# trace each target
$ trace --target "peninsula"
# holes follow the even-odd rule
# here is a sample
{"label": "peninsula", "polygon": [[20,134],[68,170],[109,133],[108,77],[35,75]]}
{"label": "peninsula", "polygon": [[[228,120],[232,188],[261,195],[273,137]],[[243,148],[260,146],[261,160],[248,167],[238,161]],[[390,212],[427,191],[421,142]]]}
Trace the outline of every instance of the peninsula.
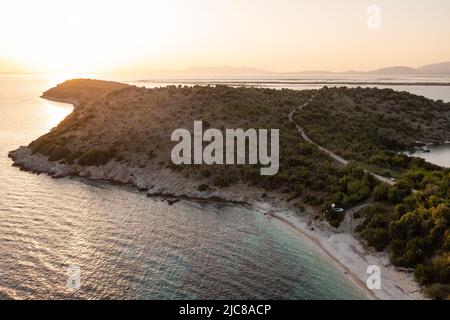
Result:
{"label": "peninsula", "polygon": [[[279,90],[222,86],[173,86],[150,89],[113,82],[85,79],[75,79],[63,83],[45,92],[42,98],[74,104],[74,111],[48,133],[10,153],[15,165],[24,170],[48,174],[56,178],[75,176],[132,185],[152,196],[237,202],[257,206],[270,217],[294,227],[326,251],[351,279],[363,288],[367,264],[378,264],[382,267],[384,287],[369,294],[379,298],[394,299],[423,298],[421,291],[432,298],[442,299],[450,297],[450,170],[427,163],[423,160],[402,155],[398,151],[429,143],[439,144],[450,140],[450,104],[388,89],[356,88],[323,88],[319,90]],[[280,156],[278,174],[271,176],[260,176],[259,167],[246,164],[232,166],[212,165],[174,165],[170,156],[175,143],[171,139],[172,132],[180,127],[193,132],[193,121],[202,121],[204,128],[279,129]],[[331,203],[345,208],[344,214],[331,210]]]}

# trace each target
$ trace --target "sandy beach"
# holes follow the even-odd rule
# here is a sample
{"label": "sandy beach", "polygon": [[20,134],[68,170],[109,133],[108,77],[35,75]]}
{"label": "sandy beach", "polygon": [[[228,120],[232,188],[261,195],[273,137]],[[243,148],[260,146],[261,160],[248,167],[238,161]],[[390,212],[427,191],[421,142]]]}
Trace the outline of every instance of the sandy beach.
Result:
{"label": "sandy beach", "polygon": [[[10,157],[14,159],[14,164],[24,170],[39,173],[46,173],[55,178],[61,178],[69,176],[77,176],[91,180],[97,180],[108,181],[112,183],[132,185],[145,192],[149,196],[210,201],[221,201],[240,204],[247,204],[258,210],[276,223],[280,223],[308,240],[322,250],[341,271],[371,299],[396,300],[425,299],[421,292],[419,285],[414,281],[412,273],[405,270],[401,270],[390,264],[388,254],[376,252],[366,246],[352,234],[338,231],[334,229],[325,222],[313,220],[313,214],[307,210],[300,213],[288,203],[275,197],[262,200],[260,196],[262,191],[237,185],[224,189],[218,188],[205,192],[201,192],[192,187],[192,181],[181,176],[169,170],[148,173],[138,168],[131,168],[112,162],[100,167],[81,167],[77,165],[67,165],[48,161],[47,157],[37,154],[33,155],[28,147],[22,147],[10,153]],[[366,268],[371,265],[377,265],[381,271],[381,290],[369,290],[365,284],[369,276]]]}
{"label": "sandy beach", "polygon": [[[413,274],[404,270],[398,269],[389,262],[389,258],[387,253],[379,253],[366,247],[357,239],[352,234],[346,233],[339,233],[323,229],[322,225],[299,215],[286,209],[280,210],[265,203],[257,202],[254,207],[262,212],[267,213],[275,222],[283,224],[321,249],[340,270],[371,299],[392,300],[410,300],[425,299],[418,284],[414,281]],[[366,283],[369,276],[366,268],[371,265],[375,265],[381,268],[381,286],[380,290],[368,290]]]}
{"label": "sandy beach", "polygon": [[362,304],[386,300],[450,301],[450,41],[450,0],[422,1],[258,1],[145,1],[97,2],[65,0],[61,2],[3,1],[0,40],[0,138],[0,300],[114,300],[163,301],[162,311],[171,318],[189,317],[258,316],[280,318],[284,312],[300,316],[318,300],[337,307],[314,308],[314,313],[331,312],[335,317],[342,301],[355,300]]}
{"label": "sandy beach", "polygon": [[[260,197],[266,191],[238,184],[224,188],[211,188],[206,191],[200,191],[192,185],[198,185],[208,181],[197,181],[193,184],[193,180],[168,169],[158,169],[150,170],[113,161],[101,166],[83,166],[76,164],[67,164],[49,161],[47,157],[37,153],[33,154],[29,147],[23,146],[9,154],[15,165],[26,171],[38,173],[45,173],[55,178],[75,176],[91,180],[101,180],[116,184],[131,185],[146,193],[149,197],[154,196],[179,200],[188,199],[196,201],[222,201],[242,205],[249,205],[277,223],[282,224],[319,248],[345,275],[371,299],[396,300],[425,299],[421,292],[421,288],[414,280],[412,272],[400,269],[390,264],[388,253],[380,253],[364,245],[358,236],[345,228],[335,229],[321,219],[314,219],[319,213],[312,208],[307,208],[300,211],[279,194],[274,191],[266,198]],[[379,266],[381,273],[381,288],[377,290],[368,290],[366,283],[368,277],[367,268],[372,265]],[[68,103],[77,104],[75,100],[50,98],[50,100]]]}

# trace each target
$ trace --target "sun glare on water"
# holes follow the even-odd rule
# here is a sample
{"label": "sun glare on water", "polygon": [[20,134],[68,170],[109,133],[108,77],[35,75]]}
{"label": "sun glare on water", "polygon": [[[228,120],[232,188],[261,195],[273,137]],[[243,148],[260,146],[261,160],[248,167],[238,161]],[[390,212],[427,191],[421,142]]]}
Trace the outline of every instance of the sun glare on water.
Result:
{"label": "sun glare on water", "polygon": [[46,126],[50,129],[56,126],[71,112],[71,108],[66,104],[54,102],[46,102],[46,109],[45,114]]}

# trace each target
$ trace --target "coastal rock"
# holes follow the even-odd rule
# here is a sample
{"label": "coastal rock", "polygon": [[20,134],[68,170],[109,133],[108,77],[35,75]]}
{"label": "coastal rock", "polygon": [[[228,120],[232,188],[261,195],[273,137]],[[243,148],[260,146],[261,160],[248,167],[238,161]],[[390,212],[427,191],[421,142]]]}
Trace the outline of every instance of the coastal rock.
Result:
{"label": "coastal rock", "polygon": [[35,172],[43,172],[56,177],[60,177],[67,176],[69,172],[69,169],[67,165],[54,162],[48,161],[48,157],[44,156],[40,154],[32,154],[31,150],[27,147],[22,146],[16,150],[9,153],[9,155],[13,160],[16,166],[20,167],[22,171],[23,170]]}
{"label": "coastal rock", "polygon": [[138,175],[134,180],[134,185],[141,191],[145,191],[149,188],[146,186],[148,186],[146,178],[144,175]]}
{"label": "coastal rock", "polygon": [[[368,254],[350,234],[336,234],[336,230],[320,218],[311,219],[320,213],[318,206],[308,205],[294,190],[308,188],[308,197],[318,203],[330,196],[322,185],[314,183],[323,178],[319,173],[325,173],[340,181],[340,167],[333,159],[344,165],[348,162],[324,148],[306,148],[307,154],[299,155],[298,145],[302,145],[304,141],[315,144],[298,133],[294,125],[283,127],[285,131],[292,133],[292,148],[283,148],[285,158],[290,159],[294,166],[305,165],[308,170],[289,170],[276,181],[270,181],[237,168],[217,166],[212,169],[195,166],[173,166],[170,157],[170,133],[176,128],[185,128],[192,124],[192,117],[200,115],[208,119],[209,125],[219,128],[247,126],[242,111],[252,115],[262,123],[271,123],[282,126],[288,114],[291,121],[317,127],[317,123],[309,119],[316,119],[317,107],[325,108],[323,113],[329,112],[329,104],[322,101],[313,108],[305,108],[296,114],[299,118],[293,120],[293,106],[308,106],[313,98],[299,92],[264,91],[224,88],[217,90],[207,87],[151,90],[119,84],[93,83],[89,80],[75,80],[64,83],[44,95],[53,99],[63,101],[75,95],[79,104],[69,116],[55,129],[31,143],[29,147],[22,147],[8,154],[20,169],[37,173],[46,173],[56,178],[67,176],[79,176],[94,180],[104,180],[116,184],[130,184],[147,193],[147,197],[156,196],[166,198],[169,205],[180,199],[200,201],[223,201],[242,204],[255,204],[264,192],[264,202],[277,210],[266,210],[268,219],[276,218],[308,235],[334,258],[360,275],[357,281],[363,283],[367,274],[363,259]],[[356,108],[350,103],[334,110],[337,115],[322,125],[327,129],[341,114],[348,115],[348,125],[331,132],[333,136],[347,128],[359,128],[354,121],[355,110],[361,107],[355,102]],[[321,95],[337,93],[332,98],[344,96],[350,99],[360,99],[359,94],[368,94],[367,89],[358,90],[357,94],[349,89],[326,89]],[[390,95],[379,97],[384,102],[383,108],[390,110],[389,101],[397,103],[390,92],[369,92],[372,96]],[[398,126],[389,126],[376,133],[386,139],[402,133],[395,130]],[[210,105],[211,98],[234,97],[223,101],[214,111]],[[366,120],[366,112],[357,112],[363,119],[357,123],[371,123],[372,119],[379,119],[378,114]],[[403,297],[396,288],[405,286],[395,283],[390,288],[396,297]],[[217,186],[207,191],[199,191],[196,187],[202,184]],[[377,254],[371,261],[381,266],[388,266]],[[252,104],[242,109],[238,101],[251,100]],[[403,144],[407,144],[413,137],[402,135]],[[403,119],[390,116],[390,122],[396,124]],[[423,108],[433,102],[422,100]],[[442,139],[449,131],[444,129],[442,135],[436,138]],[[216,114],[227,114],[227,117],[217,118]],[[48,157],[61,160],[57,162],[50,162]],[[301,185],[306,176],[309,185]],[[404,114],[414,109],[404,107]],[[307,208],[299,214],[299,206]],[[426,134],[417,138],[428,139]],[[201,105],[208,106],[208,113]],[[309,118],[300,118],[307,115],[309,109]],[[325,153],[333,155],[331,160]],[[352,248],[358,248],[357,255]],[[313,192],[309,196],[309,186]],[[405,96],[416,100],[420,98]],[[319,192],[320,198],[314,196]]]}

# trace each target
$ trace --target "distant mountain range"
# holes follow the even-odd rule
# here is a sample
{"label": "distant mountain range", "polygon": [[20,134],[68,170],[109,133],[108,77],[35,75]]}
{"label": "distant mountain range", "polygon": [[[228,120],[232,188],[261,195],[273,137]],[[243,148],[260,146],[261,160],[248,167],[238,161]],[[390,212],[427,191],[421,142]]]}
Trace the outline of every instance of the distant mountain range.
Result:
{"label": "distant mountain range", "polygon": [[[180,70],[150,70],[146,69],[120,70],[111,73],[122,73],[151,74],[161,76],[169,76],[173,77],[180,76],[184,77],[189,76],[236,76],[259,77],[263,76],[272,77],[282,76],[287,77],[292,77],[309,75],[324,76],[371,76],[400,76],[404,75],[411,76],[450,76],[450,61],[431,64],[416,68],[404,66],[397,66],[387,67],[369,71],[352,71],[336,72],[321,70],[313,70],[290,72],[276,72],[256,68],[244,67],[234,67],[225,65],[221,66],[193,66]],[[20,67],[8,61],[0,59],[0,74],[5,73],[25,73]]]}
{"label": "distant mountain range", "polygon": [[387,67],[369,71],[355,71],[335,72],[319,70],[311,71],[285,72],[274,72],[261,69],[244,67],[218,66],[192,66],[183,70],[175,71],[160,71],[157,73],[164,73],[184,75],[231,75],[261,76],[265,75],[268,76],[285,75],[289,76],[320,75],[414,75],[421,76],[419,75],[429,76],[433,75],[446,76],[446,75],[450,76],[450,61],[445,62],[426,65],[418,68],[414,68],[405,66],[399,66]]}
{"label": "distant mountain range", "polygon": [[426,65],[418,68],[414,68],[403,66],[398,66],[383,68],[377,70],[366,72],[362,72],[366,74],[385,75],[450,75],[450,61],[445,62]]}

